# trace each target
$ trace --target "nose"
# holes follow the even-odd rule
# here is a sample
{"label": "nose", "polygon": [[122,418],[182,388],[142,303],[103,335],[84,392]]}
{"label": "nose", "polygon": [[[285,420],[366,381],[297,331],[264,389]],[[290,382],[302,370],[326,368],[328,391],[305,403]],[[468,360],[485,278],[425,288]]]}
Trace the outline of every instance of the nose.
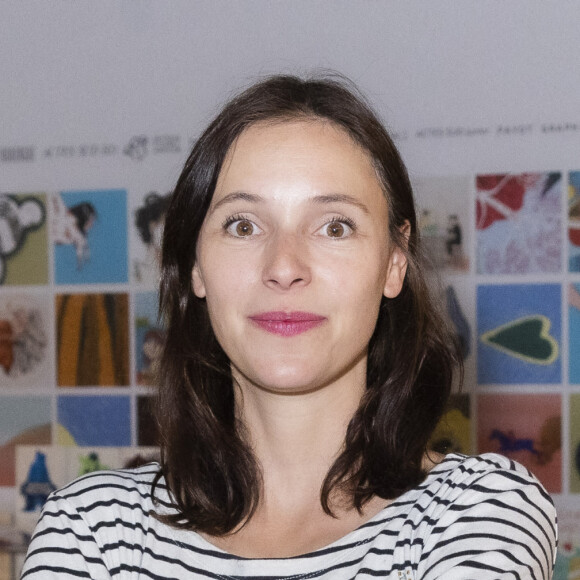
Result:
{"label": "nose", "polygon": [[308,258],[308,250],[298,237],[286,234],[280,234],[271,239],[265,251],[265,256],[263,272],[263,281],[266,286],[279,291],[292,289],[308,285],[311,280],[311,271]]}

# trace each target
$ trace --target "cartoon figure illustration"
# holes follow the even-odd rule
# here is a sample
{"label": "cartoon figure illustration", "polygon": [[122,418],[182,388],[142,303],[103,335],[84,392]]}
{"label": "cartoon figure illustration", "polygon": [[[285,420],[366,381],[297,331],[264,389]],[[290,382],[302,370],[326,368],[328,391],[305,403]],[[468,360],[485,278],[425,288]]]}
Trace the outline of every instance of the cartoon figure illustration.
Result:
{"label": "cartoon figure illustration", "polygon": [[561,419],[558,415],[547,418],[543,423],[540,430],[539,440],[537,442],[531,438],[518,438],[512,430],[505,432],[499,429],[494,429],[490,436],[491,440],[495,439],[499,441],[500,445],[499,453],[508,453],[523,451],[527,451],[532,454],[535,463],[542,465],[549,463],[552,459],[554,454],[561,448]]}
{"label": "cartoon figure illustration", "polygon": [[37,451],[34,459],[29,469],[27,480],[22,485],[20,490],[26,501],[24,511],[29,512],[40,511],[51,492],[56,489],[55,484],[51,481],[46,464],[46,454]]}
{"label": "cartoon figure illustration", "polygon": [[500,445],[499,453],[506,453],[522,451],[527,451],[536,456],[539,456],[540,452],[535,448],[533,439],[529,438],[518,438],[512,430],[505,432],[495,428],[490,435],[490,440],[497,439]]}
{"label": "cartoon figure illustration", "polygon": [[143,357],[143,367],[138,372],[137,380],[139,384],[153,385],[157,384],[157,377],[161,358],[164,339],[164,332],[156,328],[151,328],[145,334],[142,347]]}
{"label": "cartoon figure illustration", "polygon": [[17,251],[24,243],[28,232],[35,230],[43,224],[45,219],[45,211],[41,202],[34,198],[30,198],[23,200],[19,200],[13,196],[4,194],[0,194],[0,285],[4,282],[6,273],[5,260]]}
{"label": "cartoon figure illustration", "polygon": [[463,238],[462,228],[457,214],[452,214],[448,216],[448,223],[446,232],[447,234],[445,244],[449,263],[452,265],[460,266],[463,258],[463,246],[462,248]]}
{"label": "cartoon figure illustration", "polygon": [[453,408],[445,413],[435,430],[429,444],[429,448],[439,453],[445,454],[453,452],[458,453],[470,453],[471,449],[470,434],[470,419],[461,409]]}
{"label": "cartoon figure illustration", "polygon": [[92,452],[85,456],[80,456],[79,459],[80,466],[78,474],[79,476],[83,475],[97,471],[110,469],[110,467],[100,462],[99,456],[96,452]]}
{"label": "cartoon figure illustration", "polygon": [[44,360],[47,343],[43,319],[40,310],[34,308],[28,309],[24,307],[8,304],[0,314],[0,370],[0,377],[3,371],[6,375],[14,378],[28,373]]}
{"label": "cartoon figure illustration", "polygon": [[59,194],[52,196],[52,209],[53,213],[52,226],[52,238],[55,244],[60,245],[70,245],[74,246],[77,258],[77,268],[81,269],[90,256],[88,241],[88,234],[98,216],[94,205],[88,202],[79,203],[71,207],[67,207]]}
{"label": "cartoon figure illustration", "polygon": [[135,260],[134,264],[136,280],[140,282],[151,282],[156,284],[158,281],[158,267],[160,259],[161,246],[165,214],[169,201],[170,193],[163,196],[151,191],[145,198],[144,204],[135,211],[135,224],[141,240],[146,247],[146,256],[144,260]]}

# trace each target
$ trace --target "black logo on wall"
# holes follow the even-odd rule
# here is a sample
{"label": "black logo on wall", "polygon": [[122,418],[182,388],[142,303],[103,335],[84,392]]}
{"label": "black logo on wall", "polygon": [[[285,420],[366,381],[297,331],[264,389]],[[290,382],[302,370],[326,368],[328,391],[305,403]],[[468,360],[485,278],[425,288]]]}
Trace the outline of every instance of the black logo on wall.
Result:
{"label": "black logo on wall", "polygon": [[126,146],[123,151],[125,155],[129,156],[132,160],[141,161],[147,156],[148,152],[148,138],[143,135],[132,137]]}
{"label": "black logo on wall", "polygon": [[3,162],[33,162],[35,159],[35,146],[15,146],[13,147],[4,147],[0,148],[0,160]]}

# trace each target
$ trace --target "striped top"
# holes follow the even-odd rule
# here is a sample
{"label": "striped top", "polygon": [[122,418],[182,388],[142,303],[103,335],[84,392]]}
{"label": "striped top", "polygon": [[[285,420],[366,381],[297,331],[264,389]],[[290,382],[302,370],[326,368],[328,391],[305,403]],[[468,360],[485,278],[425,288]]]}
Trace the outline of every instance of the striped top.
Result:
{"label": "striped top", "polygon": [[173,529],[149,515],[155,509],[170,510],[165,489],[160,493],[162,505],[156,508],[151,501],[151,483],[159,465],[152,464],[135,469],[93,473],[79,479],[49,497],[31,543],[21,579],[38,580],[80,578],[103,579],[233,579],[237,580],[312,579],[343,580],[355,578],[387,578],[392,580],[471,579],[551,579],[556,552],[556,516],[551,499],[535,478],[524,467],[494,453],[471,458],[452,453],[435,467],[420,486],[404,494],[359,528],[326,547],[297,557],[273,559],[251,559],[234,556],[213,546],[195,532]]}

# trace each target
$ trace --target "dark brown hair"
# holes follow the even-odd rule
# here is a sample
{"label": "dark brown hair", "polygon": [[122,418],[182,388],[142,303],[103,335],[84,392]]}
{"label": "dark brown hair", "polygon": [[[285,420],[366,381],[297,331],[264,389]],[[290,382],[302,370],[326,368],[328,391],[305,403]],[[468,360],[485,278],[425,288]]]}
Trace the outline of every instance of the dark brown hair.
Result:
{"label": "dark brown hair", "polygon": [[[226,154],[238,136],[249,126],[258,122],[277,122],[299,118],[328,121],[345,130],[371,157],[388,201],[390,239],[404,250],[409,264],[402,292],[394,299],[383,298],[368,353],[367,390],[349,424],[342,452],[328,472],[321,491],[321,504],[327,513],[332,513],[328,502],[332,490],[346,492],[358,510],[372,497],[394,498],[420,483],[426,477],[422,464],[428,441],[448,400],[454,368],[459,359],[453,338],[431,301],[419,259],[418,235],[412,190],[405,167],[389,135],[359,91],[342,77],[334,76],[304,80],[291,76],[277,76],[258,82],[231,100],[203,133],[192,150],[179,179],[166,214],[162,256],[161,309],[168,328],[161,369],[162,382],[156,412],[161,438],[161,469],[152,491],[164,475],[178,513],[161,518],[172,525],[219,535],[231,532],[250,518],[260,498],[262,473],[235,417],[233,388],[229,361],[212,332],[205,301],[192,293],[191,280],[198,238]],[[406,221],[411,225],[408,241],[400,231]]]}

